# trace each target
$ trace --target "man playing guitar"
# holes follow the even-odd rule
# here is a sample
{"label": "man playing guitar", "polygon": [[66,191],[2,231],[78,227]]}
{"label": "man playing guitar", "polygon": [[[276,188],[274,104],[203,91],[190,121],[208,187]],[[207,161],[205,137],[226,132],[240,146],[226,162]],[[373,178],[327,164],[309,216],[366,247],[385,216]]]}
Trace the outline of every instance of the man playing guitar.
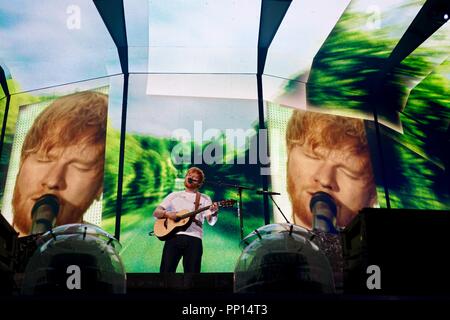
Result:
{"label": "man playing guitar", "polygon": [[217,217],[218,207],[217,203],[212,204],[210,197],[198,191],[205,179],[203,171],[196,167],[191,167],[187,172],[184,183],[185,187],[184,191],[170,193],[154,211],[153,216],[159,219],[171,219],[175,221],[178,219],[177,212],[184,210],[192,211],[202,207],[211,206],[208,210],[203,211],[191,218],[192,220],[187,229],[179,231],[165,241],[160,268],[160,272],[176,272],[179,261],[183,257],[183,267],[185,273],[199,273],[201,269],[201,261],[203,250],[202,242],[203,230],[202,228],[205,218],[212,227],[217,221]]}

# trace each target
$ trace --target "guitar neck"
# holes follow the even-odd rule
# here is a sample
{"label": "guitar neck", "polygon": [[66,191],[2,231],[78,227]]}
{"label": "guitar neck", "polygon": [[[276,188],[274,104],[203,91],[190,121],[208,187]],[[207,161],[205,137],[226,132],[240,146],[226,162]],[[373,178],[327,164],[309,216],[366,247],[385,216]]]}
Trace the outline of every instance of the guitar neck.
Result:
{"label": "guitar neck", "polygon": [[212,205],[212,204],[205,207],[192,211],[182,215],[178,218],[183,219],[190,217],[207,210],[212,206]]}

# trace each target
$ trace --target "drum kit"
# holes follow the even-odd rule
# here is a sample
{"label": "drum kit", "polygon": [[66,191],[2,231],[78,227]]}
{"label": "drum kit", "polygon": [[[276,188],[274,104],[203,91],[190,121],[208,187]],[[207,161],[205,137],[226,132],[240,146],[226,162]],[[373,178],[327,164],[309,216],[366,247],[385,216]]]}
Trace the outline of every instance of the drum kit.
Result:
{"label": "drum kit", "polygon": [[[236,264],[234,272],[234,292],[239,293],[273,292],[318,293],[343,293],[344,265],[341,242],[335,219],[336,211],[334,202],[327,194],[320,192],[313,195],[311,203],[311,211],[314,212],[313,230],[309,230],[300,226],[290,223],[272,196],[280,193],[220,182],[209,183],[216,185],[235,188],[239,196],[237,212],[240,222],[241,240],[240,244],[242,252]],[[244,238],[243,233],[242,190],[248,190],[270,198],[287,223],[267,224],[255,230]]]}
{"label": "drum kit", "polygon": [[120,294],[126,292],[126,272],[119,254],[121,245],[114,237],[97,226],[89,224],[70,224],[58,226],[48,231],[19,238],[17,233],[0,214],[0,243],[2,247],[0,261],[2,286],[0,292],[7,294],[35,295],[44,294],[80,295],[85,293],[106,294]]}
{"label": "drum kit", "polygon": [[307,294],[314,293],[323,293],[327,294],[338,293],[342,290],[343,266],[341,248],[338,236],[316,230],[309,230],[293,224],[284,223],[264,225],[253,231],[241,241],[242,252],[235,267],[234,276],[234,292],[241,293],[282,292],[290,292]]}

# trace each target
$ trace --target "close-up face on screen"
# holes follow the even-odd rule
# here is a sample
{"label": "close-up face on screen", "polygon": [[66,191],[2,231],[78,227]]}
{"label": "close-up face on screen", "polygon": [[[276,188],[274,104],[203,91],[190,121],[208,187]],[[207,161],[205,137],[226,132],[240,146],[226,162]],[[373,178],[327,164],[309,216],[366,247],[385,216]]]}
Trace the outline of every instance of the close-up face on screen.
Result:
{"label": "close-up face on screen", "polygon": [[56,225],[61,225],[86,221],[100,225],[102,209],[101,200],[103,188],[103,174],[106,132],[106,121],[108,105],[108,96],[104,93],[106,89],[95,91],[85,91],[64,96],[44,102],[19,107],[13,142],[11,148],[11,159],[16,160],[8,167],[2,204],[2,212],[21,236],[30,235],[32,227],[32,214],[36,203],[47,197],[55,197],[58,207]]}
{"label": "close-up face on screen", "polygon": [[272,110],[270,114],[274,121],[281,121],[280,117],[291,114],[285,123],[284,131],[277,132],[281,137],[270,137],[286,144],[282,146],[273,143],[273,153],[280,153],[282,147],[284,152],[282,159],[283,163],[273,164],[272,184],[286,192],[282,201],[295,224],[311,229],[312,225],[313,215],[311,207],[312,199],[318,192],[325,192],[336,205],[336,227],[343,228],[347,226],[362,208],[373,207],[377,203],[376,186],[371,161],[370,150],[365,131],[364,120],[308,111],[294,110],[280,111],[281,106],[271,106]]}
{"label": "close-up face on screen", "polygon": [[[9,292],[27,293],[82,289],[118,293],[142,289],[190,292],[206,290],[231,293],[284,292],[357,294],[380,287],[379,276],[368,281],[369,270],[380,270],[385,281],[379,293],[409,293],[410,288],[398,283],[409,257],[408,247],[417,247],[431,266],[442,239],[433,244],[417,240],[439,236],[447,218],[450,207],[449,164],[450,100],[450,4],[439,0],[282,0],[189,0],[82,0],[42,1],[20,0],[0,3],[0,272],[0,283],[10,283]],[[83,277],[66,279],[78,267]],[[424,233],[413,238],[406,230],[420,230]],[[406,259],[399,261],[395,251],[404,253]]]}

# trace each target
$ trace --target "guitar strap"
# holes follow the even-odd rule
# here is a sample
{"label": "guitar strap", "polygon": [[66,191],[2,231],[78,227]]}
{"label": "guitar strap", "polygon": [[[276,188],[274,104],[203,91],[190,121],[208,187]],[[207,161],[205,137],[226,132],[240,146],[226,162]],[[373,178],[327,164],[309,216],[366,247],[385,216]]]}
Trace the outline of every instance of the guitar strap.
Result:
{"label": "guitar strap", "polygon": [[200,202],[200,193],[198,192],[196,192],[195,205],[195,206],[194,210],[198,210]]}
{"label": "guitar strap", "polygon": [[[195,204],[195,209],[193,210],[198,210],[200,203],[200,198],[201,194],[198,192],[196,193]],[[197,220],[194,215],[193,220],[193,222],[199,226],[200,227],[202,227],[202,223],[198,220]]]}

